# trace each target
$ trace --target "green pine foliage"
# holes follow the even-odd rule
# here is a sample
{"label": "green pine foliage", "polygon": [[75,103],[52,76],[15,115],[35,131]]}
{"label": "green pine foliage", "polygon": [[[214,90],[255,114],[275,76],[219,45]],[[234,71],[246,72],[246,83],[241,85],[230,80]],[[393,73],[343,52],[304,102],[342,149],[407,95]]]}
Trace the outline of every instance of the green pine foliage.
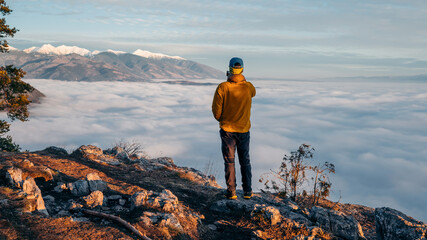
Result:
{"label": "green pine foliage", "polygon": [[[7,66],[0,66],[0,111],[6,111],[10,121],[18,120],[23,121],[27,121],[29,116],[28,108],[29,101],[27,96],[34,88],[29,84],[22,81],[25,73],[22,69],[14,67],[12,64]],[[3,16],[0,20],[0,52],[5,54],[8,50],[8,43],[4,38],[9,37],[13,37],[18,30],[7,25],[4,16],[11,13],[12,11],[6,4],[5,0],[0,0],[0,12]],[[4,136],[10,129],[10,123],[5,120],[0,120],[0,151],[19,151],[20,149],[19,145],[15,144],[12,140],[11,136]]]}

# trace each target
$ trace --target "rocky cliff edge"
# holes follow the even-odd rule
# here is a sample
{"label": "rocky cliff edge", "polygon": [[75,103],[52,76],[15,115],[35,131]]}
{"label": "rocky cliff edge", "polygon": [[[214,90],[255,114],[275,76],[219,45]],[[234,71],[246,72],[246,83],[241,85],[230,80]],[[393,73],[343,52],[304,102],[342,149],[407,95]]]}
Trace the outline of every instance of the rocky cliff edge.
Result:
{"label": "rocky cliff edge", "polygon": [[164,157],[152,159],[129,156],[120,148],[103,150],[95,146],[82,146],[70,154],[62,148],[50,147],[42,151],[18,153],[0,153],[0,239],[292,239],[296,240],[311,239],[379,239],[383,240],[406,239],[426,239],[427,225],[393,209],[387,208],[379,208],[375,209],[359,205],[335,203],[325,200],[317,206],[310,206],[303,201],[298,204],[288,199],[282,199],[267,193],[256,193],[252,199],[244,200],[240,191],[238,200],[228,200],[223,198],[223,190],[216,182],[213,176],[208,176],[195,169],[176,166],[171,158]]}

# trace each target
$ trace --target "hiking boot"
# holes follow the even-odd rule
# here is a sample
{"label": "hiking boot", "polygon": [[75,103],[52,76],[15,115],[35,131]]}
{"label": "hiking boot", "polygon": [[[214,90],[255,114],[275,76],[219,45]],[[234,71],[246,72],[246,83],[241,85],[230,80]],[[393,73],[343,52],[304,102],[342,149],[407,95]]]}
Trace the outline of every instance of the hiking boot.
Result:
{"label": "hiking boot", "polygon": [[253,192],[251,191],[249,192],[244,192],[244,198],[247,199],[248,199],[252,198],[253,194]]}
{"label": "hiking boot", "polygon": [[237,196],[235,191],[228,191],[228,189],[224,196],[225,197],[228,199],[233,200],[237,199]]}

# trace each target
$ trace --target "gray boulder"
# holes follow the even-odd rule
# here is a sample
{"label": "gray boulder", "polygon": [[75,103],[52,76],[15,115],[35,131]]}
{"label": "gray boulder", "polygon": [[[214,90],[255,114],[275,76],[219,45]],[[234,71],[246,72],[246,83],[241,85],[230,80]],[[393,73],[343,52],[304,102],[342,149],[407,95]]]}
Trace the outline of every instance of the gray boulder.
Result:
{"label": "gray boulder", "polygon": [[175,215],[175,214],[166,213],[161,217],[164,218],[160,221],[159,226],[163,226],[166,227],[171,228],[178,231],[183,232],[184,230],[179,221]]}
{"label": "gray boulder", "polygon": [[42,197],[41,193],[40,195],[37,195],[36,208],[39,212],[47,216],[49,216],[49,214],[46,208],[44,200]]}
{"label": "gray boulder", "polygon": [[91,145],[84,145],[80,147],[72,153],[72,156],[78,157],[89,158],[94,155],[96,156],[101,155],[103,155],[103,150],[98,147]]}
{"label": "gray boulder", "polygon": [[132,161],[129,156],[129,155],[122,147],[116,146],[117,147],[110,148],[106,150],[103,151],[105,155],[106,154],[111,155],[116,158],[122,161],[127,162],[132,162]]}
{"label": "gray boulder", "polygon": [[86,179],[88,183],[90,191],[90,192],[99,191],[103,192],[104,191],[108,188],[107,183],[102,180],[97,173],[89,173],[86,177]]}
{"label": "gray boulder", "polygon": [[90,192],[88,181],[84,180],[78,180],[68,186],[69,189],[73,195],[78,196],[84,196],[89,194]]}
{"label": "gray boulder", "polygon": [[89,195],[82,198],[85,204],[85,206],[92,208],[99,206],[102,206],[104,201],[104,196],[102,192],[100,191],[94,191]]}
{"label": "gray boulder", "polygon": [[11,167],[6,170],[5,177],[8,183],[13,186],[20,188],[22,187],[22,170],[19,168]]}
{"label": "gray boulder", "polygon": [[130,157],[129,156],[126,152],[122,152],[118,154],[117,153],[116,158],[118,158],[119,160],[126,161],[131,161]]}
{"label": "gray boulder", "polygon": [[[22,185],[23,193],[24,191],[27,195],[27,199],[35,199],[35,209],[37,210],[41,213],[47,216],[49,215],[48,211],[46,209],[44,201],[42,196],[41,191],[37,185],[32,177],[28,177],[23,181]],[[34,210],[34,208],[30,210]]]}
{"label": "gray boulder", "polygon": [[122,147],[116,146],[117,147],[110,148],[106,150],[103,151],[105,155],[106,154],[113,155],[115,156],[120,153],[124,152],[124,149]]}
{"label": "gray boulder", "polygon": [[282,217],[279,210],[278,209],[271,206],[268,206],[256,204],[254,209],[251,213],[251,215],[252,219],[259,220],[261,218],[265,220],[271,225],[275,225],[281,222]]}
{"label": "gray boulder", "polygon": [[251,201],[247,201],[235,200],[231,201],[227,199],[225,199],[214,202],[210,207],[211,210],[220,213],[232,213],[236,211],[239,212],[245,212],[249,213],[253,210],[256,203],[257,202]]}
{"label": "gray boulder", "polygon": [[132,210],[138,207],[143,206],[144,206],[147,201],[149,196],[153,194],[152,191],[148,191],[144,190],[145,191],[138,192],[132,195],[130,199],[131,206],[130,209]]}
{"label": "gray boulder", "polygon": [[112,155],[105,155],[103,151],[103,150],[98,147],[92,145],[88,145],[88,146],[83,145],[73,152],[71,155],[72,156],[76,158],[81,158],[89,160],[98,162],[103,164],[116,165],[120,165],[120,163],[116,158],[111,156]]}
{"label": "gray boulder", "polygon": [[130,199],[131,203],[131,210],[137,207],[144,206],[161,209],[166,212],[174,212],[175,210],[179,210],[179,205],[178,198],[169,190],[165,189],[160,193],[149,191],[144,191],[135,193]]}
{"label": "gray boulder", "polygon": [[354,240],[365,239],[361,226],[356,220],[353,216],[348,216],[341,212],[336,211],[332,210],[328,210],[320,207],[312,207],[310,217],[312,221],[314,221],[316,225],[328,231],[337,237],[350,240]]}
{"label": "gray boulder", "polygon": [[28,195],[41,195],[41,191],[37,185],[32,177],[27,177],[23,182],[22,187],[23,191]]}
{"label": "gray boulder", "polygon": [[58,193],[60,193],[67,189],[68,189],[67,184],[66,184],[62,182],[58,182],[56,187],[54,187],[54,191]]}
{"label": "gray boulder", "polygon": [[49,153],[52,154],[60,156],[67,156],[68,154],[68,152],[63,148],[52,146],[49,147],[43,150],[44,151]]}
{"label": "gray boulder", "polygon": [[375,222],[376,226],[377,238],[381,240],[425,240],[427,236],[427,225],[420,221],[418,221],[406,215],[401,212],[390,208],[385,207],[381,208],[375,208]]}

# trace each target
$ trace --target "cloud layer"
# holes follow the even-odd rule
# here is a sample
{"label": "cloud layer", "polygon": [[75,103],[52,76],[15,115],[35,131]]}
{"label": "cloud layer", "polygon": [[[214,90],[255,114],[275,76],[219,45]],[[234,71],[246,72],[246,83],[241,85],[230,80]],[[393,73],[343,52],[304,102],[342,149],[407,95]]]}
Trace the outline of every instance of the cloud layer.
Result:
{"label": "cloud layer", "polygon": [[[337,172],[332,178],[333,184],[332,200],[337,200],[342,195],[342,202],[358,203],[373,207],[388,206],[398,209],[416,218],[426,221],[427,175],[426,147],[427,139],[427,83],[338,82],[252,81],[257,88],[257,96],[253,99],[251,141],[251,151],[255,189],[263,187],[257,181],[262,174],[278,168],[284,155],[296,149],[302,143],[311,144],[315,149],[315,161],[327,161],[336,164]],[[24,149],[39,150],[51,145],[61,146],[71,150],[85,144],[94,144],[106,149],[120,139],[136,140],[142,143],[147,153],[152,156],[170,156],[179,164],[213,172],[224,185],[223,167],[217,122],[213,118],[210,110],[212,97],[219,80],[210,80],[213,85],[183,85],[162,83],[101,82],[93,83],[46,80],[29,80],[32,84],[47,96],[43,103],[32,107],[30,121],[23,123],[17,122],[13,123],[11,132],[14,138]]]}

